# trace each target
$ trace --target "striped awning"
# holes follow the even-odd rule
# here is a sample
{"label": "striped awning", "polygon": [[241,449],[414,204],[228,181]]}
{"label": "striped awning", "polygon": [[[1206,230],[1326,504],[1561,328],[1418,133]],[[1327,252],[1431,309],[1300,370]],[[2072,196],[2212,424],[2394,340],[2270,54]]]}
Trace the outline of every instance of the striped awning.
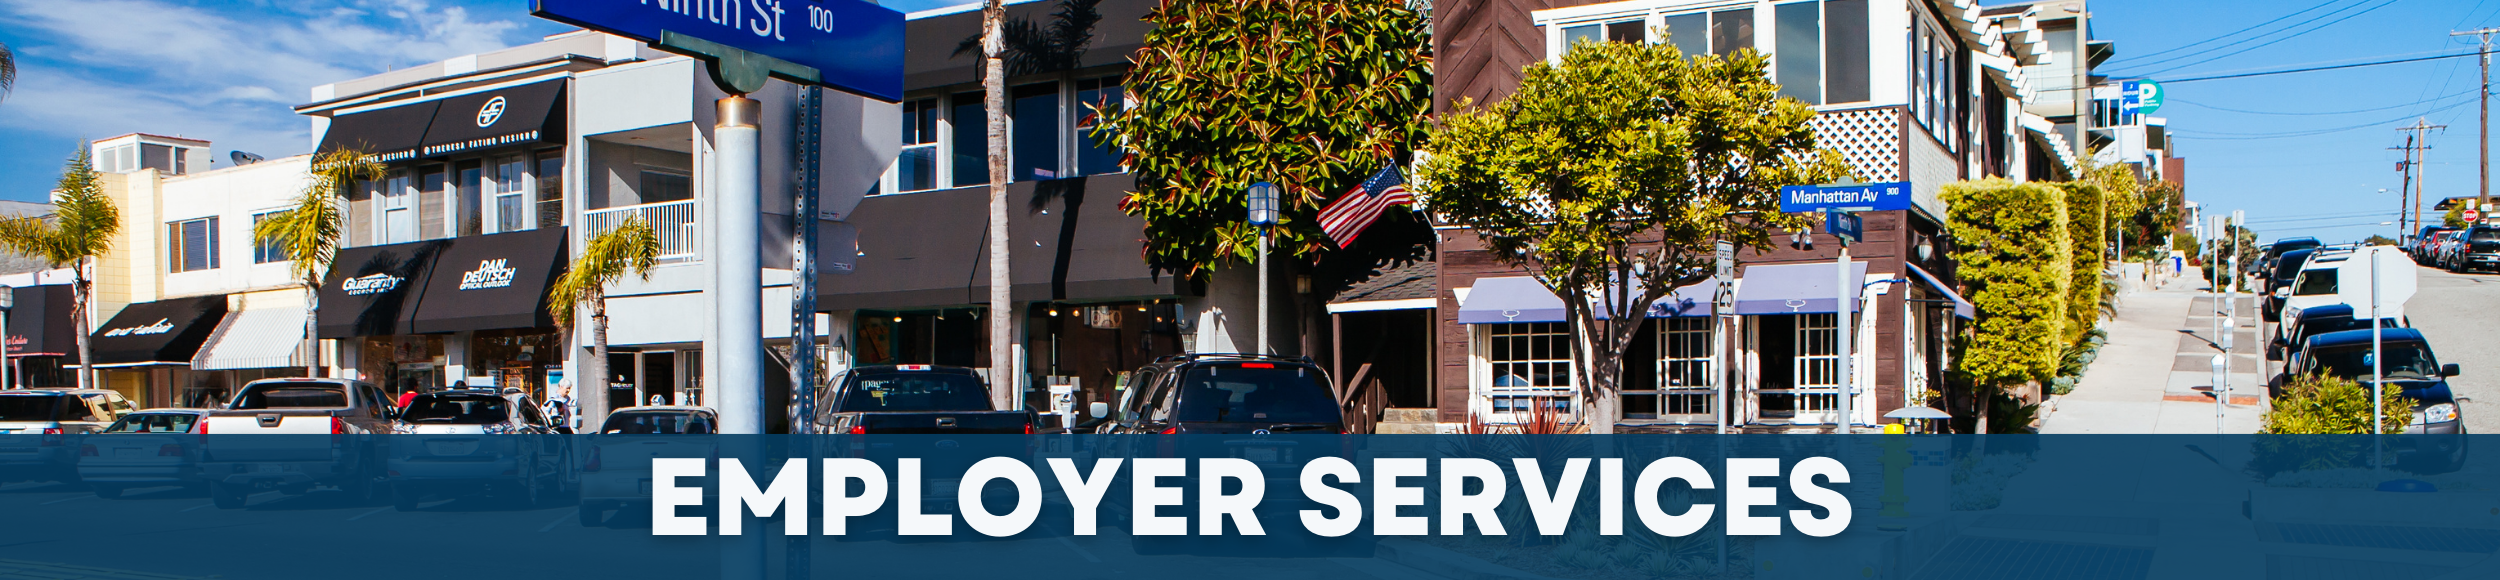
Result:
{"label": "striped awning", "polygon": [[300,367],[305,364],[300,355],[306,316],[298,299],[290,306],[283,302],[228,313],[192,362],[193,370],[223,370]]}

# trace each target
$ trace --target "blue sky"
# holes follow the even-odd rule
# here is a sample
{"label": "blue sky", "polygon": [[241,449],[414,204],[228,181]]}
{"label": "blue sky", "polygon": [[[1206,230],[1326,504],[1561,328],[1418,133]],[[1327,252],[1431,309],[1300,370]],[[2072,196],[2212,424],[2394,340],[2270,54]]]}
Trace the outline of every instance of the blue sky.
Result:
{"label": "blue sky", "polygon": [[[221,167],[229,149],[276,157],[310,149],[309,124],[288,109],[307,100],[309,86],[526,42],[568,29],[527,16],[527,0],[210,0],[0,0],[0,39],[20,53],[18,89],[0,105],[0,199],[39,200],[57,177],[61,161],[83,140],[143,131],[213,140]],[[2399,131],[2419,115],[2450,128],[2429,135],[2428,197],[2472,195],[2476,186],[2474,89],[2478,83],[2472,57],[2257,78],[2167,84],[2170,100],[2156,115],[2168,118],[2189,163],[2189,197],[2216,207],[2245,209],[2263,236],[2314,235],[2334,241],[2393,231],[2375,223],[2393,220],[2397,207]],[[2119,53],[2102,72],[2170,79],[2317,64],[2466,52],[2471,45],[2447,37],[2448,31],[2500,25],[2500,0],[2324,0],[2222,1],[2096,0],[2096,37],[2117,42]],[[2319,5],[2324,6],[2223,40],[2165,54],[2148,55],[2223,35]],[[962,3],[954,0],[894,0],[884,4],[907,11]],[[2163,62],[2220,45],[2228,48]]]}

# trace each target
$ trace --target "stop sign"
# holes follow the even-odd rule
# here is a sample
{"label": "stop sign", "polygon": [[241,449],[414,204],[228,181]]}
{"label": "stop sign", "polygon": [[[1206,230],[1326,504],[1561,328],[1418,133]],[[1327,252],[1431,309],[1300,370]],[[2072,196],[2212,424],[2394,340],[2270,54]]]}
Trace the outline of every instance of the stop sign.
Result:
{"label": "stop sign", "polygon": [[2461,217],[2465,220],[2470,222],[2480,219],[2480,213],[2478,210],[2470,208],[2463,211]]}

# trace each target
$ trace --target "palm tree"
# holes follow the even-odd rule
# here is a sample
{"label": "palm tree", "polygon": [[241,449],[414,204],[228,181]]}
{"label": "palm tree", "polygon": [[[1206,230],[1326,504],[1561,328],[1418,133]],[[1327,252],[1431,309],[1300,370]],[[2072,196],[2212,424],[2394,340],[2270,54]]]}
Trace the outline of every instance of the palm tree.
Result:
{"label": "palm tree", "polygon": [[73,291],[72,320],[82,365],[78,378],[81,388],[94,387],[93,360],[89,332],[91,286],[87,271],[92,261],[109,251],[121,224],[117,207],[104,191],[101,176],[92,166],[87,146],[83,143],[69,160],[54,194],[55,210],[53,218],[23,217],[0,220],[0,246],[18,253],[43,259],[55,268],[71,265],[73,272]]}
{"label": "palm tree", "polygon": [[13,89],[17,71],[13,53],[5,43],[0,43],[0,100],[4,100],[6,95]]}
{"label": "palm tree", "polygon": [[1005,40],[1002,29],[1005,14],[1002,0],[986,0],[983,9],[983,83],[987,128],[989,227],[988,261],[990,269],[989,334],[991,398],[994,409],[1004,410],[1018,408],[1011,399],[1015,382],[1011,374],[1013,368],[1011,279],[1009,275],[1008,220],[1006,189],[1009,178],[1006,153],[1005,67],[1003,63]]}
{"label": "palm tree", "polygon": [[298,194],[291,208],[270,215],[253,226],[253,238],[257,243],[276,245],[290,261],[291,272],[306,291],[305,326],[300,349],[307,376],[320,376],[318,357],[315,353],[318,298],[318,289],[334,258],[343,234],[345,214],[342,199],[356,182],[380,179],[384,174],[385,168],[361,152],[351,149],[339,149],[316,156],[310,169],[311,183]]}
{"label": "palm tree", "polygon": [[[558,277],[550,289],[547,306],[559,328],[569,332],[575,328],[575,312],[585,304],[591,312],[593,346],[592,365],[581,365],[585,380],[577,383],[575,399],[586,408],[582,416],[594,419],[604,417],[607,411],[607,338],[606,289],[629,272],[647,281],[661,247],[654,228],[636,215],[615,228],[592,237],[564,274]],[[584,421],[584,425],[598,425],[592,421]]]}

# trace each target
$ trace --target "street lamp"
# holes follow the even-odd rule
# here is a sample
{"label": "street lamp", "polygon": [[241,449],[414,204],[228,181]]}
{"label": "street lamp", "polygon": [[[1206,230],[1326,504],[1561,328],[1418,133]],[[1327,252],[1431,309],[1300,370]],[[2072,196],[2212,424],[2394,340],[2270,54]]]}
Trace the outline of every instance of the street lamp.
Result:
{"label": "street lamp", "polygon": [[1258,310],[1256,354],[1268,354],[1269,336],[1268,304],[1269,266],[1266,262],[1270,243],[1270,231],[1279,218],[1278,197],[1275,185],[1268,182],[1257,182],[1250,186],[1248,192],[1248,222],[1258,229],[1258,255],[1256,265],[1258,272]]}

